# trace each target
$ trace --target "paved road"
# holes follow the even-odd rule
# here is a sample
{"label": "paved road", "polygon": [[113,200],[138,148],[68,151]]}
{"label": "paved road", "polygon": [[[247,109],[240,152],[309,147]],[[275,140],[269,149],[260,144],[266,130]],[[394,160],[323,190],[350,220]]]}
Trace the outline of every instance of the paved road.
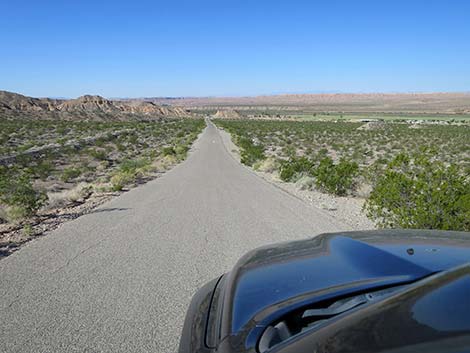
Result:
{"label": "paved road", "polygon": [[187,160],[160,178],[133,190],[105,204],[94,212],[70,222],[48,235],[32,242],[0,262],[0,352],[175,352],[186,309],[192,295],[201,284],[228,270],[244,252],[264,244],[315,235],[327,231],[336,231],[347,227],[263,180],[238,163],[227,150],[218,130],[209,124]]}

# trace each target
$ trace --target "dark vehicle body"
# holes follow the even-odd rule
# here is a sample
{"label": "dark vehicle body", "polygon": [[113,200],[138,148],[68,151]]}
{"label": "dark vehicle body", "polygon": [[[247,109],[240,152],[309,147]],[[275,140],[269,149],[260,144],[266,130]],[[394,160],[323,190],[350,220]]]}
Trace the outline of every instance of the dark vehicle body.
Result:
{"label": "dark vehicle body", "polygon": [[228,353],[237,352],[315,353],[354,352],[470,352],[470,233],[458,232],[404,230],[378,230],[374,231],[323,234],[310,239],[272,245],[254,250],[242,257],[231,271],[208,283],[195,294],[187,313],[179,348],[179,353],[212,352]]}

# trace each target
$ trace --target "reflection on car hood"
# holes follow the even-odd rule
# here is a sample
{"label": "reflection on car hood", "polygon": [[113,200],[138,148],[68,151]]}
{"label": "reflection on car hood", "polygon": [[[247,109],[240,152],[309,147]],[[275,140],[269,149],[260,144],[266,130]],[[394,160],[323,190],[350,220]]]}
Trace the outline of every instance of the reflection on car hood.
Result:
{"label": "reflection on car hood", "polygon": [[242,257],[228,276],[225,293],[225,305],[232,309],[226,315],[222,323],[222,335],[235,335],[243,331],[247,332],[257,328],[261,330],[266,322],[272,319],[272,314],[280,315],[283,309],[295,302],[300,303],[304,300],[322,300],[345,293],[410,282],[426,277],[434,273],[449,269],[469,261],[470,257],[470,238],[468,233],[428,231],[396,230],[324,234],[311,239],[273,245],[255,250]]}

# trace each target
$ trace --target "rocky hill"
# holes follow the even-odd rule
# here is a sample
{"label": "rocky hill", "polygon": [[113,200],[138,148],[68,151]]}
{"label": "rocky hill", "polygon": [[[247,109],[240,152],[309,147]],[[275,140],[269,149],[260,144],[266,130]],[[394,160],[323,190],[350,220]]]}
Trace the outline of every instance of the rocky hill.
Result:
{"label": "rocky hill", "polygon": [[113,102],[104,98],[100,96],[94,95],[85,95],[75,99],[67,100],[57,106],[57,110],[64,112],[98,112],[113,113],[117,113],[121,111]]}
{"label": "rocky hill", "polygon": [[54,111],[57,103],[58,105],[58,100],[48,99],[42,99],[29,97],[19,94],[6,91],[0,91],[0,109],[24,111],[34,112],[35,111]]}
{"label": "rocky hill", "polygon": [[218,110],[214,115],[215,118],[224,119],[241,119],[242,117],[238,112],[232,109],[225,109],[223,110]]}
{"label": "rocky hill", "polygon": [[34,98],[15,93],[4,91],[0,91],[0,119],[11,118],[52,119],[77,120],[97,120],[101,121],[112,120],[158,120],[164,118],[170,118],[189,117],[191,113],[186,109],[175,107],[166,107],[158,105],[154,103],[141,100],[109,100],[100,96],[94,95],[85,95],[75,99],[66,100],[43,98]]}

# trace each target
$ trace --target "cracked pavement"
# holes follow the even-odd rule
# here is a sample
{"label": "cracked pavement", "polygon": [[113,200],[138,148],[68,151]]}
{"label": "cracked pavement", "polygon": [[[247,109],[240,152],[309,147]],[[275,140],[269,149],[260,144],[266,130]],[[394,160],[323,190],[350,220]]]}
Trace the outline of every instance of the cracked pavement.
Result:
{"label": "cracked pavement", "polygon": [[187,160],[159,178],[124,194],[100,207],[94,212],[69,222],[47,235],[32,241],[15,253],[0,261],[0,352],[176,352],[186,309],[192,296],[201,285],[231,268],[240,256],[255,247],[274,242],[297,239],[332,231],[347,230],[347,226],[263,180],[237,162],[228,151],[217,129],[210,122]]}

